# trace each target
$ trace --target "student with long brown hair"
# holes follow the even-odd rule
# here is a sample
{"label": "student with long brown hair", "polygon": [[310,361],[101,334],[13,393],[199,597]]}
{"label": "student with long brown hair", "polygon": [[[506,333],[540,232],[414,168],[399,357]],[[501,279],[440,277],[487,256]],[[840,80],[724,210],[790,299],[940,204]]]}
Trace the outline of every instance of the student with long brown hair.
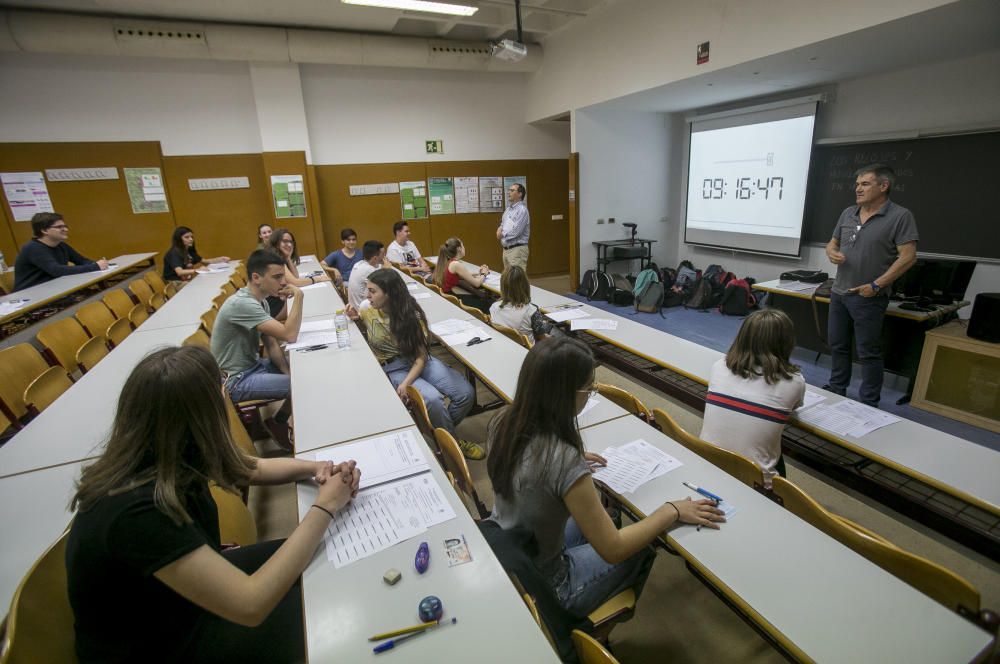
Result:
{"label": "student with long brown hair", "polygon": [[524,335],[533,342],[543,339],[551,332],[552,326],[546,320],[539,310],[530,300],[530,286],[525,272],[520,266],[511,265],[501,275],[501,299],[492,303],[489,312],[492,324],[499,324],[511,328]]}
{"label": "student with long brown hair", "polygon": [[[399,273],[392,269],[380,268],[367,275],[368,306],[362,306],[360,311],[350,304],[347,309],[348,316],[355,320],[362,320],[367,330],[367,341],[402,400],[407,401],[406,388],[411,385],[418,390],[426,405],[432,426],[446,429],[457,438],[456,427],[473,406],[475,393],[472,385],[459,373],[430,354],[426,317],[410,293]],[[472,442],[459,439],[459,445],[469,459],[481,459],[486,455],[481,447]]]}
{"label": "student with long brown hair", "polygon": [[[209,352],[196,346],[159,349],[140,361],[124,384],[107,444],[101,457],[84,469],[71,505],[78,510],[69,534],[66,551],[69,599],[75,616],[76,651],[80,662],[171,661],[224,661],[299,662],[305,659],[299,577],[311,560],[333,515],[347,504],[358,489],[361,474],[352,462],[337,464],[281,458],[258,459],[245,456],[232,441],[221,388],[221,372]],[[220,553],[218,513],[209,489],[210,482],[230,492],[248,484],[266,485],[311,480],[319,484],[316,501],[287,540],[262,543]]]}
{"label": "student with long brown hair", "polygon": [[[465,256],[465,249],[461,239],[452,236],[441,245],[432,277],[432,281],[441,288],[442,292],[454,295],[467,306],[477,308],[488,314],[492,300],[483,293],[481,289],[486,277],[490,272],[489,266],[484,264],[479,267],[477,273],[473,274],[461,261]],[[465,293],[453,292],[454,287],[459,286],[473,293]]]}
{"label": "student with long brown hair", "polygon": [[563,607],[576,615],[585,616],[610,597],[631,586],[640,594],[655,556],[650,544],[668,527],[680,522],[714,528],[725,519],[709,500],[679,500],[666,503],[638,522],[618,530],[603,506],[591,476],[590,463],[604,464],[602,457],[585,451],[575,419],[594,390],[595,361],[589,347],[574,339],[562,336],[539,341],[528,353],[521,367],[514,402],[496,416],[488,428],[489,455],[486,467],[496,496],[491,519],[503,528],[523,527],[533,532],[537,545],[536,566],[550,583]]}
{"label": "student with long brown hair", "polygon": [[272,233],[269,239],[270,249],[279,255],[285,263],[286,281],[291,284],[299,287],[308,286],[315,283],[331,281],[330,277],[323,273],[301,277],[298,270],[298,265],[300,261],[294,236],[288,229],[279,228]]}
{"label": "student with long brown hair", "polygon": [[166,281],[187,281],[197,275],[197,265],[225,262],[230,260],[228,256],[223,256],[212,258],[202,258],[198,253],[193,232],[189,227],[179,226],[174,230],[171,240],[171,248],[165,253],[162,276]]}
{"label": "student with long brown hair", "polygon": [[710,374],[701,438],[716,445],[747,456],[761,466],[766,487],[770,487],[772,477],[777,474],[785,475],[784,461],[781,455],[781,438],[784,427],[795,408],[802,405],[805,393],[805,381],[799,368],[789,361],[795,344],[794,327],[788,315],[777,309],[762,309],[751,314],[745,319],[728,353],[713,365]]}

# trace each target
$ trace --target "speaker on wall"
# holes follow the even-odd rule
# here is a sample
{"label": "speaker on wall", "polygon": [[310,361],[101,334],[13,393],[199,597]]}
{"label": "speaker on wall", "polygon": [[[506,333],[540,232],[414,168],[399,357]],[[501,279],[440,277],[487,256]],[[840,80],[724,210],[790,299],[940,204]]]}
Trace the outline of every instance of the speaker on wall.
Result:
{"label": "speaker on wall", "polygon": [[980,293],[975,298],[971,315],[967,329],[967,335],[972,338],[994,343],[1000,343],[1000,293]]}

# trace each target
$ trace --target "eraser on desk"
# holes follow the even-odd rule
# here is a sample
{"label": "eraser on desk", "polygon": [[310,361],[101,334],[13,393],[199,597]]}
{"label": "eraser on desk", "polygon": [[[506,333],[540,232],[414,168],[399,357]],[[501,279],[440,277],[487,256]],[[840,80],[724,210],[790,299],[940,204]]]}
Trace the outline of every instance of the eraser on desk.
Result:
{"label": "eraser on desk", "polygon": [[384,573],[383,577],[383,581],[389,585],[394,585],[400,580],[401,576],[401,572],[395,568],[391,568]]}
{"label": "eraser on desk", "polygon": [[419,574],[423,574],[427,569],[429,565],[429,559],[430,555],[428,543],[426,541],[421,543],[415,556],[415,568]]}

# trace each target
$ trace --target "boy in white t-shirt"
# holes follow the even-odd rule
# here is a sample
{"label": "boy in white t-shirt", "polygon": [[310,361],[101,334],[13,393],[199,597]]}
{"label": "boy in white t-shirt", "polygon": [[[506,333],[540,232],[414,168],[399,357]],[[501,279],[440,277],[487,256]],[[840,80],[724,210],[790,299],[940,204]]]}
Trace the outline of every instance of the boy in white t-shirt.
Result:
{"label": "boy in white t-shirt", "polygon": [[770,487],[772,477],[778,474],[784,476],[784,464],[781,455],[781,438],[784,427],[794,410],[802,405],[806,389],[804,379],[798,367],[789,361],[795,343],[793,323],[784,312],[774,309],[765,309],[753,313],[746,318],[726,356],[715,363],[711,369],[701,439],[750,458],[762,468],[765,487]]}
{"label": "boy in white t-shirt", "polygon": [[388,245],[386,257],[390,262],[410,267],[425,277],[431,274],[433,270],[423,258],[416,246],[410,239],[410,230],[407,221],[398,221],[393,226],[394,240]]}

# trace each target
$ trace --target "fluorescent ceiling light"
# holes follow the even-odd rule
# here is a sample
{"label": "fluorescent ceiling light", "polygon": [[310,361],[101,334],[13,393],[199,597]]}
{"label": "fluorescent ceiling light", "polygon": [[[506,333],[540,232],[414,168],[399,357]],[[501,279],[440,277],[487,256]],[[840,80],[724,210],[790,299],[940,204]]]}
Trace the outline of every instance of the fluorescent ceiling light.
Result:
{"label": "fluorescent ceiling light", "polygon": [[478,7],[423,0],[341,0],[343,4],[368,6],[444,14],[464,16],[470,16],[478,12]]}

